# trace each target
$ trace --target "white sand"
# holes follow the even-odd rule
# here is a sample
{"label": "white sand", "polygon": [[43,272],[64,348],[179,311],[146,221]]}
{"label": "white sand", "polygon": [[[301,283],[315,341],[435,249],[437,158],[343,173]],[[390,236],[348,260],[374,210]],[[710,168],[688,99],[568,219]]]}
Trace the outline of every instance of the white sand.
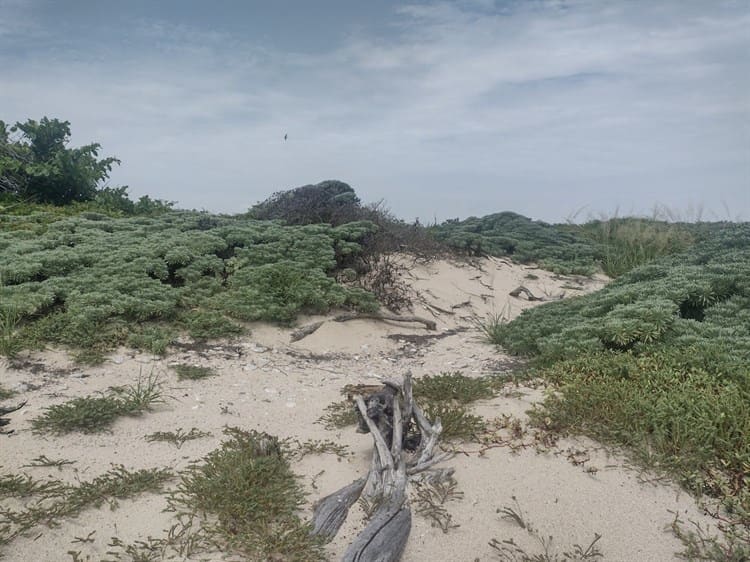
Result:
{"label": "white sand", "polygon": [[[457,370],[474,377],[503,370],[510,359],[481,341],[474,321],[492,312],[513,317],[534,303],[507,296],[521,282],[537,296],[568,297],[603,286],[604,279],[589,280],[560,277],[496,260],[481,260],[473,265],[438,262],[428,265],[410,264],[408,277],[420,300],[414,313],[438,321],[438,332],[426,332],[424,326],[367,320],[325,323],[318,331],[296,343],[289,343],[290,330],[254,324],[251,335],[231,344],[214,345],[204,352],[183,349],[161,359],[123,349],[100,367],[82,368],[71,364],[64,353],[52,350],[23,357],[44,364],[46,373],[12,369],[0,363],[0,379],[4,386],[18,391],[29,405],[12,416],[13,435],[0,435],[0,463],[4,472],[26,472],[36,477],[76,478],[90,480],[119,462],[128,468],[169,467],[178,470],[219,446],[223,426],[232,425],[299,439],[332,439],[350,447],[353,455],[342,463],[332,455],[308,456],[296,465],[313,501],[367,473],[372,439],[350,428],[331,432],[316,422],[326,405],[341,399],[340,390],[344,384],[373,382],[411,370],[415,377]],[[528,534],[496,511],[513,504],[514,495],[528,519],[544,537],[553,536],[552,552],[570,551],[575,543],[587,546],[597,532],[603,536],[598,544],[607,561],[671,561],[681,545],[666,529],[678,511],[683,518],[708,523],[691,498],[670,484],[644,484],[639,472],[591,440],[563,441],[547,453],[537,453],[532,446],[515,452],[508,447],[490,449],[484,456],[460,454],[444,464],[453,468],[464,498],[445,504],[458,527],[445,534],[420,515],[415,515],[404,562],[498,560],[487,542],[511,538],[534,554],[541,548]],[[172,524],[162,496],[147,494],[120,503],[118,510],[91,509],[53,529],[39,527],[30,536],[17,539],[3,551],[7,561],[70,561],[67,550],[76,550],[96,561],[105,556],[112,535],[126,541],[162,536]],[[118,420],[111,433],[46,437],[31,434],[29,421],[50,405],[118,385],[134,383],[140,374],[160,374],[172,399],[141,417]],[[544,395],[539,389],[521,388],[521,395],[497,398],[477,405],[476,412],[491,418],[507,413],[524,418],[524,412]],[[146,443],[145,434],[194,427],[213,433],[211,437],[187,442],[179,449],[167,443]],[[329,549],[330,559],[337,560],[362,525],[358,505]],[[210,366],[220,375],[198,382],[179,381],[169,365],[176,362]],[[77,461],[64,469],[21,467],[40,455]],[[449,330],[457,331],[443,338],[412,343],[407,336],[441,334]],[[75,537],[86,537],[93,530],[94,543],[71,544]],[[577,458],[589,458],[583,465],[571,462]],[[525,279],[528,272],[540,277],[536,280]],[[300,324],[320,319],[306,317]],[[581,290],[562,289],[576,284]],[[463,447],[476,452],[476,444]]]}

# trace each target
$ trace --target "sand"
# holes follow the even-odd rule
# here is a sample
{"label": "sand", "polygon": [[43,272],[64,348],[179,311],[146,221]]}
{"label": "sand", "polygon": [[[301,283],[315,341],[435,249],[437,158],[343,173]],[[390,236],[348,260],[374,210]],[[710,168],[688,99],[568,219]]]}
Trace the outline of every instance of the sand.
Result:
{"label": "sand", "polygon": [[[12,416],[12,435],[0,435],[0,462],[3,471],[67,479],[92,479],[118,462],[130,469],[164,467],[179,470],[219,446],[225,424],[300,439],[331,439],[350,448],[352,454],[344,462],[331,455],[309,455],[293,466],[308,490],[310,503],[366,473],[372,448],[371,438],[349,429],[330,431],[317,422],[327,404],[341,400],[340,388],[349,383],[372,383],[411,371],[415,377],[454,370],[472,376],[504,372],[514,361],[482,341],[475,320],[495,313],[512,319],[524,309],[539,304],[507,295],[521,283],[544,299],[567,298],[600,288],[607,280],[554,275],[501,260],[483,259],[470,264],[439,261],[424,265],[402,258],[407,265],[406,277],[416,296],[415,314],[437,321],[437,331],[426,331],[422,325],[368,320],[324,323],[318,331],[295,343],[290,343],[291,329],[252,324],[250,335],[233,342],[221,342],[202,348],[186,345],[161,358],[121,348],[98,367],[76,367],[60,349],[22,355],[23,369],[0,363],[0,380],[29,404]],[[525,531],[499,513],[500,508],[518,506],[542,537],[553,536],[549,553],[560,554],[578,544],[586,547],[597,533],[604,561],[666,561],[675,559],[681,543],[666,530],[678,512],[683,520],[710,523],[690,496],[664,480],[654,482],[617,453],[587,439],[565,439],[541,452],[534,447],[496,447],[480,455],[475,444],[442,465],[453,467],[463,497],[445,504],[456,526],[445,533],[420,515],[415,515],[404,562],[499,560],[488,541],[512,539],[533,555],[543,548]],[[69,550],[81,551],[81,559],[99,560],[105,556],[111,536],[130,541],[162,536],[172,524],[163,495],[145,494],[120,503],[118,509],[90,509],[55,528],[39,527],[28,537],[18,538],[3,551],[7,561],[70,561]],[[136,381],[141,374],[159,374],[171,399],[143,416],[118,420],[109,433],[47,437],[32,434],[29,421],[50,405]],[[525,412],[545,395],[542,388],[520,387],[506,395],[476,404],[476,412],[491,419],[507,413],[525,420]],[[212,436],[187,442],[179,449],[167,443],[148,443],[143,438],[152,432],[196,428],[211,432]],[[328,548],[331,560],[337,560],[361,527],[360,507],[354,506],[348,522]],[[169,366],[178,363],[211,366],[219,376],[201,381],[179,381]],[[77,461],[64,469],[22,467],[40,455]],[[93,543],[73,543],[76,537],[85,537],[94,530]],[[326,318],[300,318],[299,326]]]}

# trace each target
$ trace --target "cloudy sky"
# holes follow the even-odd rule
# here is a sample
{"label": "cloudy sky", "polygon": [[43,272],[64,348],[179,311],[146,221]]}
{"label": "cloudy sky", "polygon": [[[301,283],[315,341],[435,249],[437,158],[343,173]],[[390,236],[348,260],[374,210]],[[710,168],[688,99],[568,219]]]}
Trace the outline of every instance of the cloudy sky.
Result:
{"label": "cloudy sky", "polygon": [[99,141],[105,155],[117,155],[123,163],[112,175],[112,185],[130,185],[130,193],[178,201],[181,207],[239,213],[276,190],[338,178],[352,185],[366,202],[384,199],[399,217],[427,221],[509,210],[553,221],[615,213],[645,213],[660,203],[683,215],[750,220],[750,0],[476,0],[410,3],[381,0],[216,1],[170,0],[0,0],[0,119],[10,122],[47,116],[71,121],[74,145]]}

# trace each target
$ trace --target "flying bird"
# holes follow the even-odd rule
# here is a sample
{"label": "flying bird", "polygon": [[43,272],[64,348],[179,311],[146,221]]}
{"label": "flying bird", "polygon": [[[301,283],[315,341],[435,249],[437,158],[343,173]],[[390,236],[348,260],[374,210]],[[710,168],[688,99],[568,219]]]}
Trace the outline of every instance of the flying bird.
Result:
{"label": "flying bird", "polygon": [[286,141],[288,137],[288,136],[286,133],[284,136],[284,140]]}

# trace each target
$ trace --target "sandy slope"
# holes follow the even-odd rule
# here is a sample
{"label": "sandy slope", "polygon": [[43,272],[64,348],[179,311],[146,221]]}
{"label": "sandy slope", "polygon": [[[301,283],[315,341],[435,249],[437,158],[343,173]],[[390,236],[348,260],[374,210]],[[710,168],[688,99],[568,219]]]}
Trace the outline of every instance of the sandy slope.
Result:
{"label": "sandy slope", "polygon": [[[332,455],[308,456],[295,466],[315,500],[367,472],[372,438],[349,429],[331,432],[315,422],[328,404],[341,399],[340,390],[347,383],[373,382],[411,370],[415,376],[458,370],[476,376],[505,370],[511,360],[480,340],[473,319],[494,312],[514,316],[533,303],[507,296],[521,282],[537,295],[555,298],[563,294],[567,297],[600,287],[605,281],[562,278],[534,269],[537,280],[524,279],[529,270],[498,260],[481,260],[472,265],[438,262],[427,265],[409,263],[407,276],[420,300],[414,313],[437,320],[438,332],[426,332],[421,325],[358,320],[344,323],[327,322],[316,332],[296,343],[290,343],[290,330],[263,325],[252,326],[252,334],[242,340],[201,349],[182,348],[163,359],[122,350],[99,368],[77,368],[58,350],[30,355],[23,370],[0,364],[0,380],[30,402],[23,411],[13,415],[13,435],[0,437],[0,464],[5,472],[25,471],[33,475],[76,478],[74,469],[21,468],[38,455],[75,460],[79,478],[89,480],[119,462],[129,468],[168,467],[178,470],[214,449],[220,443],[222,426],[233,425],[301,439],[333,439],[352,448],[349,461],[340,462]],[[542,536],[554,536],[551,551],[561,553],[577,543],[586,546],[598,532],[605,561],[671,561],[680,545],[665,529],[676,510],[686,519],[705,521],[690,497],[667,484],[646,484],[640,473],[592,442],[582,440],[561,442],[545,454],[530,447],[514,451],[507,447],[494,448],[479,456],[474,445],[445,464],[453,467],[464,498],[446,504],[458,527],[444,533],[416,514],[404,561],[466,561],[498,559],[487,543],[493,538],[514,540],[534,554],[541,547],[524,531],[498,514],[497,509],[514,505],[513,497]],[[163,497],[145,494],[114,509],[90,510],[54,529],[41,528],[29,538],[20,538],[4,551],[7,561],[70,560],[67,550],[78,550],[96,560],[104,556],[111,536],[127,541],[160,536],[171,525]],[[142,417],[118,421],[110,434],[52,437],[32,436],[28,421],[50,405],[136,380],[140,373],[160,374],[173,400]],[[522,417],[531,404],[543,397],[540,389],[521,388],[519,392],[479,404],[476,412],[488,417],[510,414]],[[181,449],[165,443],[146,443],[144,435],[196,426],[213,436],[185,443]],[[214,367],[220,376],[199,382],[179,382],[169,365],[178,361]],[[358,529],[357,507],[329,550],[332,559],[338,559]],[[71,544],[75,537],[84,537],[95,530],[94,543]]]}

